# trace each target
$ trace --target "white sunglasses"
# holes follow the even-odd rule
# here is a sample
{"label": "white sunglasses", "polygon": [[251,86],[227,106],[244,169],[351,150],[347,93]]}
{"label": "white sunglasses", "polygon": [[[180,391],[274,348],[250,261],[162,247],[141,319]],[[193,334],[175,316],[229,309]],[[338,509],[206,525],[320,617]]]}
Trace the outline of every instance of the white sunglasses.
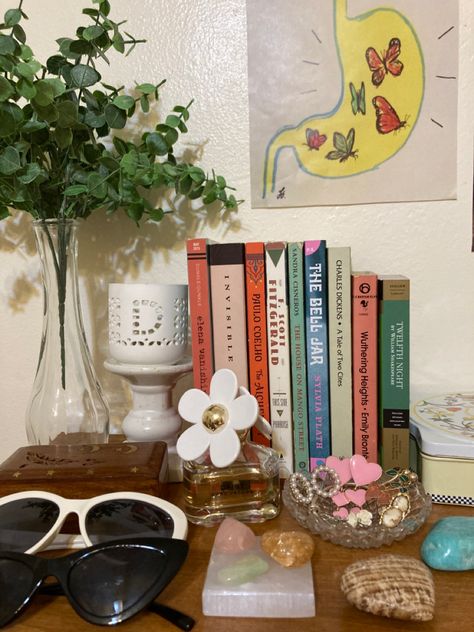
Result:
{"label": "white sunglasses", "polygon": [[[19,552],[34,553],[45,548],[79,548],[126,537],[148,537],[152,536],[185,539],[187,534],[187,519],[182,510],[167,501],[147,494],[130,492],[117,492],[105,494],[88,499],[68,499],[52,493],[41,491],[31,491],[12,494],[0,499],[0,549]],[[69,514],[76,514],[79,522],[80,535],[58,534]]]}

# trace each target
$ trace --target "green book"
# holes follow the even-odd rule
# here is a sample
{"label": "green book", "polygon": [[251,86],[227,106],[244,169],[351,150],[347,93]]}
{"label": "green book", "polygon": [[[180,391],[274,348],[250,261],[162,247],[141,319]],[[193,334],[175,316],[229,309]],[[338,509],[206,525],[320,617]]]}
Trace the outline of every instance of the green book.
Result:
{"label": "green book", "polygon": [[410,399],[409,322],[410,284],[409,278],[397,275],[380,275],[378,283],[379,311],[379,439],[380,463],[385,470],[394,467],[409,468],[409,417]]}
{"label": "green book", "polygon": [[298,242],[288,243],[288,280],[289,314],[292,389],[295,472],[309,473],[309,451],[306,364],[305,322],[304,301],[303,258],[303,242]]}

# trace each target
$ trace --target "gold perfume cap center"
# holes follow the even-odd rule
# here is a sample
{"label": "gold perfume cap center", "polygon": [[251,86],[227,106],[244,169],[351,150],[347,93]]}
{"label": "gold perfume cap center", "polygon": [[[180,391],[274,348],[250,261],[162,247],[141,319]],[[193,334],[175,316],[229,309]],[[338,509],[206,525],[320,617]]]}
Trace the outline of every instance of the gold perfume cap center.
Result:
{"label": "gold perfume cap center", "polygon": [[228,411],[223,405],[219,404],[211,404],[204,412],[202,418],[202,422],[204,427],[211,433],[215,433],[223,429],[223,427],[227,424],[229,417]]}

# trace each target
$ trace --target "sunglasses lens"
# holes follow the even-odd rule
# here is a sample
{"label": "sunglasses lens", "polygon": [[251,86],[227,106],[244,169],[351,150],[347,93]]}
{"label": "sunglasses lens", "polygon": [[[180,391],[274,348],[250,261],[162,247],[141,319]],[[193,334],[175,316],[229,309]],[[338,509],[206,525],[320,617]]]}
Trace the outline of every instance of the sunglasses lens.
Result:
{"label": "sunglasses lens", "polygon": [[96,505],[87,513],[85,524],[87,533],[92,543],[96,544],[127,536],[142,537],[156,536],[163,537],[172,537],[174,529],[174,521],[168,513],[158,507],[142,501],[120,499],[107,501]]}
{"label": "sunglasses lens", "polygon": [[0,590],[1,594],[0,605],[0,625],[3,625],[11,619],[30,595],[33,585],[33,572],[30,568],[20,561],[16,560],[2,559],[0,562]]}
{"label": "sunglasses lens", "polygon": [[117,546],[101,551],[96,551],[76,563],[71,570],[68,579],[68,588],[77,605],[87,614],[106,619],[109,624],[118,623],[146,605],[156,596],[163,586],[158,580],[166,563],[166,559],[161,551],[152,548],[133,546]]}
{"label": "sunglasses lens", "polygon": [[52,501],[40,498],[29,498],[9,502],[0,506],[0,548],[11,551],[22,552],[26,551],[39,542],[55,523],[59,514],[59,507]]}

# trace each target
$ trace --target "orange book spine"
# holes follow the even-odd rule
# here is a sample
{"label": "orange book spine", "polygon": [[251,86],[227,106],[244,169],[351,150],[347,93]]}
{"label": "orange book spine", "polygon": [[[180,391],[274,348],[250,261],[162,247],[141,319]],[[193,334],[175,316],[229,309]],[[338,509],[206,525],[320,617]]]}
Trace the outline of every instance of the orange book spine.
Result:
{"label": "orange book spine", "polygon": [[193,365],[194,387],[209,393],[210,383],[214,371],[213,356],[212,327],[212,320],[210,302],[210,286],[208,262],[208,240],[199,238],[187,240],[187,258],[191,331],[191,342]]}
{"label": "orange book spine", "polygon": [[370,272],[353,272],[352,277],[352,328],[353,392],[353,411],[354,453],[362,455],[370,462],[377,462],[378,456],[377,434],[378,430],[378,385],[377,372],[378,368],[377,325],[378,318],[377,305],[377,276]]}
{"label": "orange book spine", "polygon": [[[269,421],[270,415],[267,338],[265,288],[265,255],[263,242],[245,243],[245,265],[246,287],[248,347],[249,373],[249,391],[257,399],[260,415]],[[270,442],[255,426],[252,430],[252,439],[258,443],[269,446]]]}

